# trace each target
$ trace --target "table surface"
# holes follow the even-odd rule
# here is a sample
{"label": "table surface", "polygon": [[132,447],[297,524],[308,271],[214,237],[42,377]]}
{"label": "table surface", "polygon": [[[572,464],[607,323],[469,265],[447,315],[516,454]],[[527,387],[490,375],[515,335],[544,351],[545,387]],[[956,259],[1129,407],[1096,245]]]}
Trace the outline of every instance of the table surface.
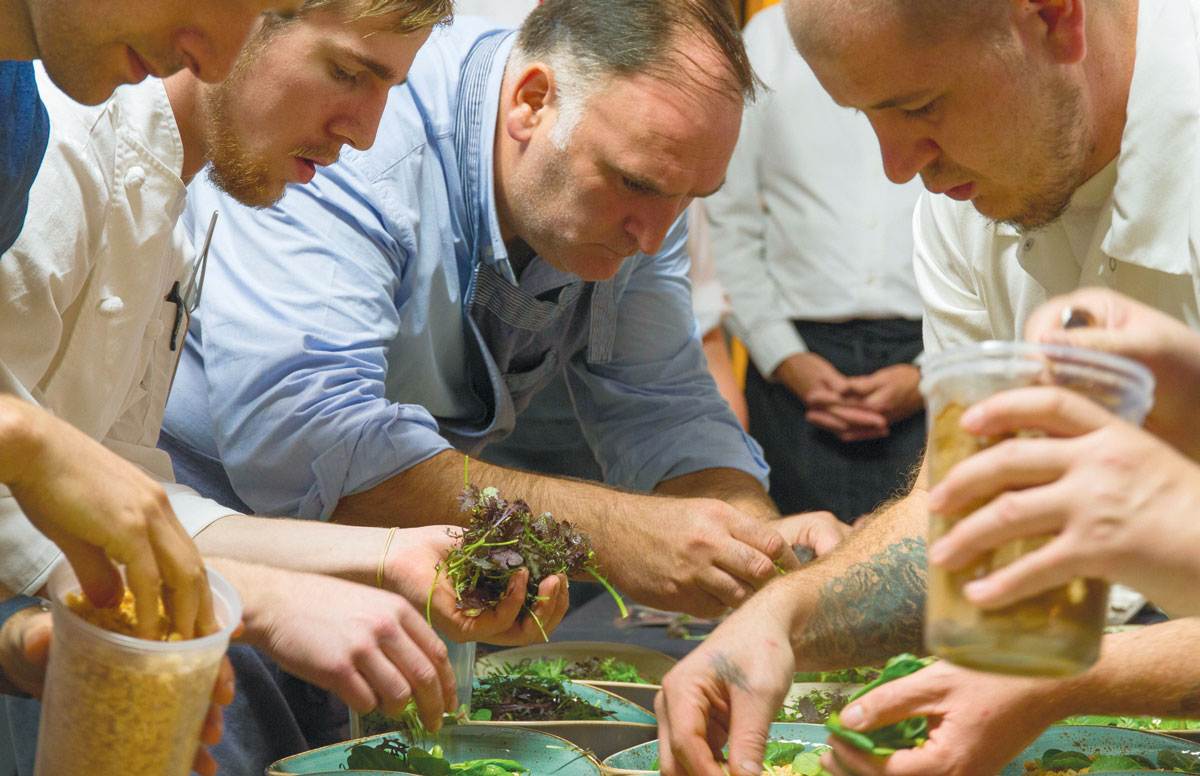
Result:
{"label": "table surface", "polygon": [[[575,641],[593,641],[616,642],[644,646],[680,659],[698,645],[701,641],[668,637],[665,626],[618,627],[614,624],[620,616],[616,603],[610,595],[603,593],[570,610],[556,630],[550,636],[550,642]],[[693,636],[711,632],[710,627],[688,627]]]}

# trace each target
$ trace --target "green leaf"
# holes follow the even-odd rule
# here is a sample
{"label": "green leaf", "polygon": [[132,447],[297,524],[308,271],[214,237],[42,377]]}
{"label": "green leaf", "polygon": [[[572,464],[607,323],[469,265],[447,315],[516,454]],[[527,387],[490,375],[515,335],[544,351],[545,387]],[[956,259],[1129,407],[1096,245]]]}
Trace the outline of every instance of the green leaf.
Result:
{"label": "green leaf", "polygon": [[350,751],[347,762],[347,767],[351,769],[366,770],[400,771],[408,768],[405,760],[399,756],[381,749],[365,745],[356,745]]}
{"label": "green leaf", "polygon": [[871,737],[863,733],[855,731],[848,730],[842,726],[839,715],[835,711],[829,718],[825,724],[827,728],[835,735],[863,750],[870,751],[874,748],[875,744]]}
{"label": "green leaf", "polygon": [[485,708],[479,709],[471,713],[470,718],[475,721],[491,721],[492,717],[492,710]]}
{"label": "green leaf", "polygon": [[1167,749],[1158,751],[1157,764],[1160,769],[1188,772],[1189,773],[1200,774],[1200,758],[1193,754]]}
{"label": "green leaf", "polygon": [[1118,771],[1152,770],[1153,766],[1148,767],[1132,757],[1124,755],[1103,755],[1096,758],[1089,767],[1089,773],[1096,773]]}
{"label": "green leaf", "polygon": [[439,757],[435,757],[421,748],[413,747],[408,750],[407,757],[410,769],[414,773],[424,776],[448,776],[451,772],[450,763]]}
{"label": "green leaf", "polygon": [[1082,752],[1072,751],[1064,751],[1051,749],[1046,751],[1041,760],[1041,765],[1044,770],[1082,770],[1090,767],[1093,759]]}
{"label": "green leaf", "polygon": [[820,764],[820,755],[814,752],[807,752],[798,754],[793,758],[791,766],[794,775],[803,776],[820,776],[824,771]]}

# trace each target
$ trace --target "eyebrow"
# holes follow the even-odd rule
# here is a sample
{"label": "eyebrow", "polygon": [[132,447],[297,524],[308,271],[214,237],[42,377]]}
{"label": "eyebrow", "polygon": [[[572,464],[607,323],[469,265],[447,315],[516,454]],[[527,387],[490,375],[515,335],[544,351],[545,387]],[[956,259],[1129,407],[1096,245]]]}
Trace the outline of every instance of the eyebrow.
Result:
{"label": "eyebrow", "polygon": [[[614,164],[609,165],[619,174],[633,182],[647,189],[653,196],[664,197],[673,197],[674,195],[668,194],[662,191],[658,185],[638,175],[626,171]],[[703,199],[710,196],[720,190],[725,185],[725,177],[721,182],[714,190],[705,193],[685,195]]]}
{"label": "eyebrow", "polygon": [[931,94],[933,90],[929,89],[925,89],[920,91],[898,96],[872,105],[867,109],[872,110],[881,110],[891,108],[916,102]]}
{"label": "eyebrow", "polygon": [[377,60],[363,55],[347,46],[336,44],[328,44],[329,53],[350,59],[371,72],[377,77],[385,82],[392,83],[400,80],[393,69],[387,65]]}

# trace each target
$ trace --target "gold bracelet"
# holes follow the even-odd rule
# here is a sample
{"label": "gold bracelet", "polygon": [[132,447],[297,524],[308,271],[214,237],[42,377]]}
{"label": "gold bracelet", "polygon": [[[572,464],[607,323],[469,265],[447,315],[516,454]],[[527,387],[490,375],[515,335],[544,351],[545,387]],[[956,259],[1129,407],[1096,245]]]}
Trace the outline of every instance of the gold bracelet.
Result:
{"label": "gold bracelet", "polygon": [[389,530],[377,568],[377,587],[381,589],[384,587],[383,582],[383,574],[386,557],[395,532],[398,530],[398,526],[392,526]]}

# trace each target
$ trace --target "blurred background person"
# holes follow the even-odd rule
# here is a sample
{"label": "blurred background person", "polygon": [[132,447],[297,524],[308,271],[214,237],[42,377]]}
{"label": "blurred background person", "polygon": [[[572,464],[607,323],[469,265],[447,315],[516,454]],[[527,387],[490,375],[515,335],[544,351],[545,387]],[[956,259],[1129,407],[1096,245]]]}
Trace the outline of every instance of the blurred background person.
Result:
{"label": "blurred background person", "polygon": [[771,471],[770,494],[783,514],[827,509],[849,523],[904,487],[924,444],[924,409],[918,390],[919,370],[911,363],[921,352],[921,306],[912,269],[912,212],[922,186],[917,180],[898,187],[886,178],[868,118],[833,102],[791,43],[780,4],[759,12],[745,28],[746,45],[756,72],[771,89],[747,109],[724,187],[706,201],[717,272],[732,301],[731,332],[745,343],[750,357],[745,389],[750,433],[762,446]]}

